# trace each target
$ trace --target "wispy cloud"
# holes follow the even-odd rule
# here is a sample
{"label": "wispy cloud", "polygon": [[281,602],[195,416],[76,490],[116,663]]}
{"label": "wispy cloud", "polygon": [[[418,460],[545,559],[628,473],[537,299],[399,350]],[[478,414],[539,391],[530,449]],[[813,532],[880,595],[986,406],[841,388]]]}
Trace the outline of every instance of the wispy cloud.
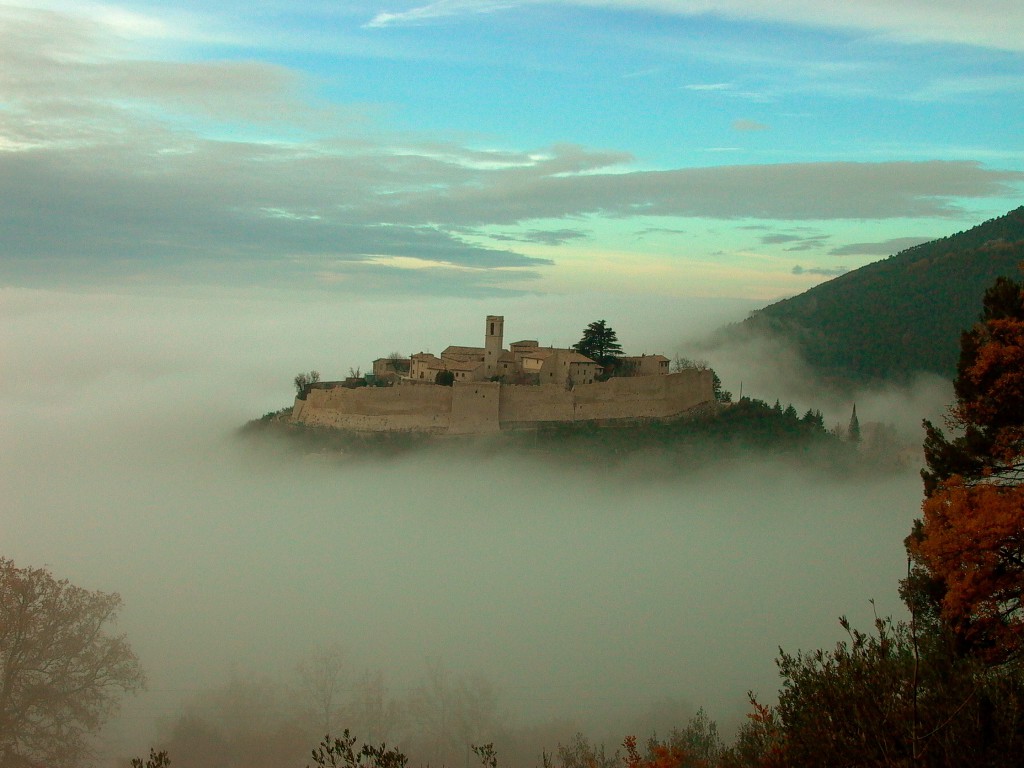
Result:
{"label": "wispy cloud", "polygon": [[820,251],[825,248],[830,236],[810,228],[803,227],[789,232],[771,232],[762,236],[758,239],[762,245],[782,245],[785,252],[795,252]]}
{"label": "wispy cloud", "polygon": [[[621,218],[635,216],[783,219],[796,220],[950,215],[957,211],[953,198],[1006,194],[1011,183],[1024,180],[1024,174],[989,170],[972,163],[826,163],[767,166],[732,166],[632,172],[566,172],[561,169],[599,167],[604,158],[576,150],[567,159],[552,151],[550,159],[514,169],[484,170],[408,155],[398,158],[373,152],[340,154],[313,146],[271,147],[194,141],[179,153],[148,154],[145,146],[72,150],[57,148],[0,154],[0,195],[10,203],[0,211],[8,269],[18,261],[72,254],[78,258],[180,261],[202,256],[252,262],[301,255],[360,261],[383,254],[445,261],[480,268],[532,267],[546,262],[511,251],[476,247],[454,234],[459,227],[514,224],[591,215]],[[535,230],[521,239],[561,242],[581,236],[576,230]]]}
{"label": "wispy cloud", "polygon": [[438,0],[404,11],[388,12],[381,12],[364,25],[369,28],[382,28],[392,26],[427,23],[434,20],[469,14],[489,13],[507,9],[523,3],[512,0]]}
{"label": "wispy cloud", "polygon": [[805,268],[799,265],[795,265],[791,271],[793,275],[809,275],[831,277],[838,276],[850,271],[848,267],[840,266],[832,268],[820,267]]}
{"label": "wispy cloud", "polygon": [[473,268],[449,263],[415,259],[409,260],[391,257],[380,257],[358,262],[339,260],[323,264],[309,264],[313,277],[318,284],[334,289],[347,289],[362,295],[377,296],[416,295],[473,297],[498,296],[515,296],[524,294],[523,284],[541,277],[540,272],[532,271]]}
{"label": "wispy cloud", "polygon": [[576,240],[585,239],[588,235],[584,230],[562,228],[564,229],[550,230],[532,229],[521,233],[511,234],[503,233],[489,235],[492,240],[534,243],[557,246]]}
{"label": "wispy cloud", "polygon": [[993,95],[1017,96],[1024,91],[1024,75],[1003,75],[975,76],[963,75],[964,76],[942,78],[934,80],[911,95],[915,100],[927,102],[945,102],[956,101],[966,96]]}
{"label": "wispy cloud", "polygon": [[763,236],[760,238],[760,242],[767,245],[778,244],[784,244],[802,241],[804,238],[799,235],[777,233]]}
{"label": "wispy cloud", "polygon": [[707,83],[689,84],[684,86],[685,90],[698,91],[706,91],[710,92],[730,90],[735,86],[730,83],[719,83]]}
{"label": "wispy cloud", "polygon": [[841,256],[850,255],[891,255],[928,241],[934,239],[933,237],[901,237],[878,242],[870,242],[852,243],[829,250],[829,255]]}
{"label": "wispy cloud", "polygon": [[738,119],[733,122],[732,126],[733,130],[741,132],[756,132],[769,130],[769,126],[752,120],[744,119]]}
{"label": "wispy cloud", "polygon": [[819,233],[813,234],[791,234],[777,233],[763,236],[760,240],[763,245],[785,245],[786,252],[821,250],[831,236]]}
{"label": "wispy cloud", "polygon": [[925,41],[968,44],[1010,50],[1024,50],[1024,41],[1017,32],[1024,24],[1024,6],[1003,0],[981,0],[972,4],[970,13],[965,15],[963,4],[957,0],[906,0],[896,4],[882,0],[860,0],[853,2],[838,0],[566,0],[569,4],[683,15],[713,15],[733,19],[793,24],[801,26],[861,31],[909,42]]}
{"label": "wispy cloud", "polygon": [[558,218],[592,214],[616,217],[643,216],[782,219],[791,221],[853,218],[881,219],[922,216],[951,216],[959,210],[953,198],[1010,195],[1015,185],[1024,182],[1024,173],[986,170],[980,164],[966,162],[822,163],[717,167],[551,176],[539,167],[511,174],[497,173],[478,178],[474,185],[456,185],[428,196],[407,196],[405,211],[434,221],[447,216],[466,224],[520,222],[537,218]]}
{"label": "wispy cloud", "polygon": [[[853,2],[838,0],[546,0],[551,3],[683,16],[711,15],[728,19],[790,24],[805,27],[858,31],[910,43],[925,42],[956,43],[1017,51],[1024,50],[1024,41],[1018,32],[1024,25],[1024,6],[1003,0],[977,0],[966,14],[961,0],[905,0],[897,4],[883,0],[860,0]],[[490,12],[538,3],[542,0],[436,0],[407,10],[380,12],[367,25],[377,27],[424,22],[432,19]]]}

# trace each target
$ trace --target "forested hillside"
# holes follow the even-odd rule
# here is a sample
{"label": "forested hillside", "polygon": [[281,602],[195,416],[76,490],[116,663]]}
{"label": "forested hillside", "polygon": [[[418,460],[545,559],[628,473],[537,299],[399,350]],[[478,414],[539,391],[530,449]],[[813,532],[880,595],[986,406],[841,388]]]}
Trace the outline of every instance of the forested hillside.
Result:
{"label": "forested hillside", "polygon": [[904,380],[921,370],[949,377],[955,372],[960,333],[976,321],[978,303],[985,290],[998,275],[1017,277],[1019,264],[1024,260],[1024,206],[969,230],[917,246],[828,281],[804,293],[754,312],[745,322],[727,329],[726,336],[745,331],[760,331],[783,336],[796,344],[807,360],[824,378],[843,381]]}

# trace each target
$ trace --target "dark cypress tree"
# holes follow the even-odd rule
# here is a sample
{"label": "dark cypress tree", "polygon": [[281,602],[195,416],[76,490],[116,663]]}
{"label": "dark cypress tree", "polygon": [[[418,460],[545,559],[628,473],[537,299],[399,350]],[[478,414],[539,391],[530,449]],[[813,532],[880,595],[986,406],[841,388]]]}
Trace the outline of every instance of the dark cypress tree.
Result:
{"label": "dark cypress tree", "polygon": [[861,432],[856,410],[856,405],[854,404],[852,413],[848,428],[847,436],[849,441],[855,444],[859,444],[861,441]]}

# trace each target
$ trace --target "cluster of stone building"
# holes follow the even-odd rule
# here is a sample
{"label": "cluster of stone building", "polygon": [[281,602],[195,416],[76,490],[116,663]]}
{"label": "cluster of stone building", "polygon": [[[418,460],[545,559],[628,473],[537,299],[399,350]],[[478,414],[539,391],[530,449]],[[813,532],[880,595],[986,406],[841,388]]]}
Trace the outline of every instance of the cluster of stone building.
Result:
{"label": "cluster of stone building", "polygon": [[[453,382],[473,382],[499,379],[510,384],[593,384],[605,370],[600,363],[570,348],[541,347],[537,340],[523,340],[511,343],[506,350],[503,345],[503,316],[488,316],[485,322],[484,347],[449,346],[438,356],[423,351],[405,359],[390,357],[373,361],[373,376],[379,382],[395,382],[404,380],[416,383],[434,383],[442,373],[449,372]],[[619,357],[618,368],[633,375],[669,374],[669,359],[661,355],[642,355],[633,357]]]}
{"label": "cluster of stone building", "polygon": [[[515,341],[506,351],[503,346],[503,317],[487,316],[483,347],[449,346],[438,356],[422,352],[404,360],[396,356],[374,360],[373,381],[316,382],[297,396],[290,419],[295,423],[361,432],[426,432],[435,434],[472,435],[541,427],[545,424],[583,422],[607,424],[673,418],[715,402],[711,371],[690,369],[669,373],[669,360],[660,354],[619,358],[619,372],[629,371],[605,380],[601,364],[571,349],[541,347],[536,340]],[[451,386],[438,386],[441,373]]]}

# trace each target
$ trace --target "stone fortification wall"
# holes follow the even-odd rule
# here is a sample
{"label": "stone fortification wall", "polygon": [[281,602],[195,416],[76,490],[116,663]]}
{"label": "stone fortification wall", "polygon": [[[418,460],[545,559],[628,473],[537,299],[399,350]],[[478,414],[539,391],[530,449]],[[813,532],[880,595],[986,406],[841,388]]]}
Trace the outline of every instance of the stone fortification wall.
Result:
{"label": "stone fortification wall", "polygon": [[656,418],[678,415],[702,403],[713,400],[713,384],[711,371],[688,370],[672,374],[610,379],[603,388],[593,385],[579,387],[575,394],[577,420],[596,420],[634,418]]}
{"label": "stone fortification wall", "polygon": [[505,386],[501,392],[501,427],[508,428],[553,421],[562,422],[573,422],[575,413],[573,392],[567,391],[563,384],[543,384],[537,385]]}
{"label": "stone fortification wall", "polygon": [[499,431],[500,426],[499,416],[501,384],[497,382],[456,383],[451,389],[451,419],[449,429],[450,434],[482,434]]}
{"label": "stone fortification wall", "polygon": [[303,424],[361,431],[422,431],[458,434],[479,434],[555,422],[666,418],[678,415],[714,399],[712,373],[708,371],[686,370],[674,374],[610,379],[606,382],[578,385],[571,390],[559,385],[510,386],[492,382],[458,382],[453,387],[406,384],[388,388],[330,389],[311,389],[306,400],[296,399],[291,420]]}
{"label": "stone fortification wall", "polygon": [[605,382],[577,385],[570,391],[559,385],[523,386],[502,387],[501,425],[504,429],[522,427],[548,422],[598,421],[627,419],[662,418],[675,416],[714,399],[712,375],[710,371],[686,370],[674,374],[610,379]]}
{"label": "stone fortification wall", "polygon": [[451,423],[452,388],[433,385],[406,385],[390,387],[311,389],[304,401],[296,398],[292,414],[292,421],[312,426],[320,426],[361,431],[414,431],[447,432]]}

